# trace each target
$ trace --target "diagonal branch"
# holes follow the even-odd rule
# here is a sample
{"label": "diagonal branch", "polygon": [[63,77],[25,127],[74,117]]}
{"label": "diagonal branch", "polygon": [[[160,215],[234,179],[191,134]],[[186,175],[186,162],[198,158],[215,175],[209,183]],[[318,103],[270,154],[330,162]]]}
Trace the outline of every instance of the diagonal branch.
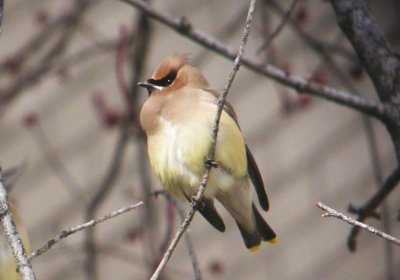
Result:
{"label": "diagonal branch", "polygon": [[355,220],[335,210],[320,202],[317,202],[317,207],[318,207],[326,212],[321,216],[326,217],[334,217],[344,221],[358,228],[367,230],[367,231],[383,238],[397,245],[398,246],[400,246],[400,240],[388,234],[376,229],[373,227]]}
{"label": "diagonal branch", "polygon": [[4,1],[2,0],[0,0],[0,33],[2,30],[2,23],[4,8]]}
{"label": "diagonal branch", "polygon": [[[188,250],[189,255],[191,259],[193,271],[194,271],[194,280],[198,280],[202,279],[199,265],[196,254],[195,253],[194,248],[191,237],[188,231],[186,231],[185,234],[185,239]],[[151,194],[158,198],[159,195],[163,195],[168,202],[173,204],[179,214],[180,217],[182,221],[182,223],[185,219],[185,214],[184,210],[179,203],[179,201],[177,200],[164,190],[158,190],[160,191],[155,191]]]}
{"label": "diagonal branch", "polygon": [[216,115],[212,127],[212,136],[210,149],[207,158],[205,166],[205,171],[197,193],[192,199],[192,206],[190,210],[171,243],[159,265],[150,280],[155,280],[159,278],[161,272],[167,263],[175,249],[180,239],[190,224],[201,201],[201,198],[207,186],[211,169],[215,160],[215,155],[217,139],[219,128],[219,124],[225,101],[230,88],[242,62],[242,59],[247,42],[248,37],[255,7],[256,0],[251,0],[244,31],[238,54],[234,62],[233,69],[229,76],[228,81],[219,96],[219,97]]}
{"label": "diagonal branch", "polygon": [[63,239],[79,231],[89,228],[113,218],[132,210],[144,204],[141,200],[140,202],[130,205],[114,211],[106,215],[89,221],[83,224],[72,227],[68,229],[64,230],[52,239],[48,241],[41,247],[30,254],[28,258],[31,260],[36,257],[43,254],[47,251],[54,245]]}
{"label": "diagonal branch", "polygon": [[[396,187],[400,181],[400,167],[397,167],[388,177],[379,190],[363,205],[358,207],[353,205],[349,205],[349,211],[352,213],[358,214],[357,220],[361,222],[369,217],[373,216],[376,209]],[[356,250],[356,238],[359,232],[358,228],[354,227],[352,230],[350,235],[348,239],[348,246],[352,252]]]}
{"label": "diagonal branch", "polygon": [[[381,120],[385,120],[391,117],[383,104],[369,100],[363,97],[357,96],[345,91],[340,90],[313,82],[307,80],[301,76],[293,75],[277,67],[260,62],[256,59],[247,58],[243,58],[242,64],[255,72],[273,79],[302,93],[306,93],[333,101],[337,103],[354,109],[370,116],[373,116]],[[186,18],[182,17],[178,19],[173,18],[167,14],[156,10],[142,0],[119,0],[137,8],[145,13],[150,17],[160,22],[186,37],[213,51],[218,53],[227,58],[231,59],[235,59],[237,52],[234,48],[203,32],[194,28]]]}
{"label": "diagonal branch", "polygon": [[287,23],[295,8],[297,3],[300,1],[298,0],[293,0],[288,9],[284,14],[281,21],[274,31],[269,35],[259,48],[258,47],[257,54],[258,54],[262,51],[268,48],[268,47],[275,37],[279,35],[279,34],[283,29]]}
{"label": "diagonal branch", "polygon": [[9,202],[8,201],[7,192],[3,183],[3,176],[0,168],[0,217],[3,228],[5,235],[15,257],[17,264],[18,270],[23,280],[32,280],[36,279],[22,242],[19,234],[17,230],[11,214]]}
{"label": "diagonal branch", "polygon": [[[98,189],[93,197],[90,201],[86,210],[85,216],[87,220],[92,219],[95,215],[96,212],[112,189],[114,185],[122,166],[124,153],[128,144],[129,136],[129,120],[126,115],[120,128],[119,137],[115,147],[114,153],[106,173]],[[85,233],[85,238],[84,245],[87,253],[85,267],[87,275],[89,279],[97,279],[97,272],[96,267],[97,259],[96,255],[97,249],[95,242],[95,232],[93,228],[89,228]]]}

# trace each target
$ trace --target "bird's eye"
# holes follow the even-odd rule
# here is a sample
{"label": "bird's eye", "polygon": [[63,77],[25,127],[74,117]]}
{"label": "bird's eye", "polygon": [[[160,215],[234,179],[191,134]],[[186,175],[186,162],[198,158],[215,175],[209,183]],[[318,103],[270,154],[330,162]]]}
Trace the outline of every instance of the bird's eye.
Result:
{"label": "bird's eye", "polygon": [[172,84],[174,81],[177,75],[177,72],[175,71],[171,71],[168,75],[161,79],[156,80],[152,79],[149,81],[154,85],[162,87],[166,87]]}

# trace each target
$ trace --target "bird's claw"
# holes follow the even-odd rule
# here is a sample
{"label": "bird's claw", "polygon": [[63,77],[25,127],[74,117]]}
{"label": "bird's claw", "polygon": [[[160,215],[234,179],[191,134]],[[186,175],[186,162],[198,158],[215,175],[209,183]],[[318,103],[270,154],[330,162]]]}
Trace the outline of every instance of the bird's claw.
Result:
{"label": "bird's claw", "polygon": [[218,167],[218,163],[215,160],[208,158],[205,159],[205,164],[207,168],[211,169],[212,168],[216,168]]}
{"label": "bird's claw", "polygon": [[200,199],[196,199],[196,198],[194,195],[191,199],[191,204],[192,208],[198,211],[202,210],[205,206],[205,203]]}

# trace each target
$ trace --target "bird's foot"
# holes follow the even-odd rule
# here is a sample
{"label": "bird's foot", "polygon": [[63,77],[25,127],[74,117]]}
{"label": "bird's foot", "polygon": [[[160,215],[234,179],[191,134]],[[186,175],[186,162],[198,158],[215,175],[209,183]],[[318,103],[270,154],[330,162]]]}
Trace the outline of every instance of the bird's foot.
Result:
{"label": "bird's foot", "polygon": [[200,211],[205,208],[205,203],[200,199],[196,199],[196,198],[194,195],[191,199],[191,204],[192,208],[198,211]]}
{"label": "bird's foot", "polygon": [[216,168],[218,167],[218,163],[213,159],[207,157],[205,160],[205,164],[206,168],[210,169],[212,168]]}

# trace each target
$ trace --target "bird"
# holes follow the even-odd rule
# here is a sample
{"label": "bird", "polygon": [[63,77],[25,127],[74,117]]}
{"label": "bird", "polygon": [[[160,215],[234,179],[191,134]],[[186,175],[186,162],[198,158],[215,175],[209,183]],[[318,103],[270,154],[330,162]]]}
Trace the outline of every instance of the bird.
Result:
{"label": "bird", "polygon": [[[140,123],[147,136],[147,148],[151,166],[154,173],[159,179],[166,190],[176,198],[189,201],[196,194],[205,171],[205,165],[212,141],[212,128],[217,109],[218,95],[217,91],[213,90],[200,70],[190,65],[186,55],[174,54],[163,59],[150,78],[137,84],[141,87],[147,89],[149,96],[142,106],[140,113]],[[252,252],[258,251],[263,240],[275,244],[277,239],[275,233],[259,212],[252,198],[251,184],[255,189],[262,210],[268,211],[269,203],[262,177],[254,158],[247,145],[238,123],[236,114],[230,102],[225,102],[220,120],[213,167],[210,171],[208,183],[200,203],[198,210],[205,219],[220,232],[224,232],[226,227],[214,204],[215,199],[223,206],[234,219],[238,227],[245,245]]]}

